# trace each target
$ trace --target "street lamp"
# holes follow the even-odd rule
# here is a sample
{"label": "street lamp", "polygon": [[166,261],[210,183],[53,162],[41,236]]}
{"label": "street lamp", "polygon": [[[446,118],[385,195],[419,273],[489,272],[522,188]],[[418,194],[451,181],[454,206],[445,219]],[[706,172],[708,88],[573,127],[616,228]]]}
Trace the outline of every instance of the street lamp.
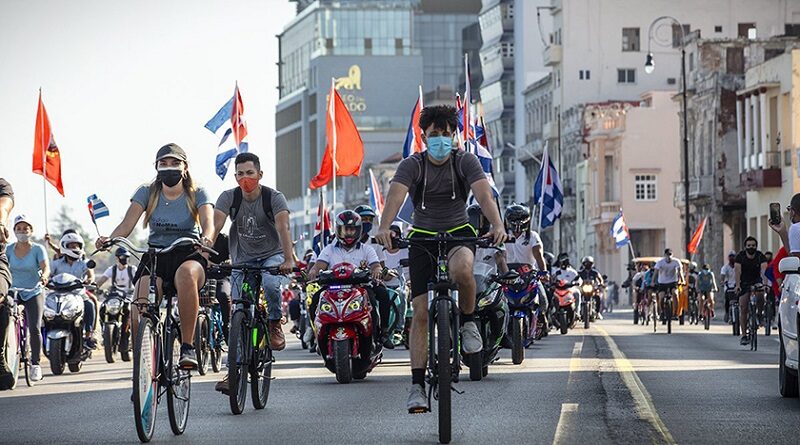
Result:
{"label": "street lamp", "polygon": [[[657,23],[665,20],[678,27],[681,33],[680,45],[681,57],[682,98],[683,142],[683,170],[684,200],[685,210],[684,214],[685,248],[685,253],[687,260],[690,256],[689,251],[689,243],[691,238],[691,234],[689,206],[689,168],[688,125],[687,102],[685,37],[683,24],[675,18],[670,16],[662,16],[657,18],[650,24],[648,34],[648,51],[644,67],[645,73],[650,74],[655,70],[654,56],[650,49],[651,43],[653,40],[653,33],[654,27]],[[662,46],[668,46],[667,44],[656,39],[656,43]]]}

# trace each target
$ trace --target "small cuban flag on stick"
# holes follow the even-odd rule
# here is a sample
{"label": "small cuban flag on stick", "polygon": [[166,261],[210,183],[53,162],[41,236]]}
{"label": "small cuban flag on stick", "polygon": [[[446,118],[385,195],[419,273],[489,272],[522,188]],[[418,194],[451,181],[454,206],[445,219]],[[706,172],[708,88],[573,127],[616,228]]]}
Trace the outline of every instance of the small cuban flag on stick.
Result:
{"label": "small cuban flag on stick", "polygon": [[244,108],[242,99],[237,82],[233,96],[205,125],[208,130],[216,134],[220,139],[218,146],[218,151],[215,162],[215,171],[222,180],[226,175],[230,163],[239,153],[248,152],[248,144],[246,140],[248,132],[244,116]]}
{"label": "small cuban flag on stick", "polygon": [[614,238],[617,249],[630,244],[630,236],[628,228],[625,222],[624,217],[622,210],[621,209],[619,213],[612,222],[611,229],[611,236]]}
{"label": "small cuban flag on stick", "polygon": [[108,207],[103,202],[96,194],[91,194],[87,199],[87,204],[90,216],[98,234],[98,236],[100,235],[96,220],[103,217],[109,216],[110,214]]}

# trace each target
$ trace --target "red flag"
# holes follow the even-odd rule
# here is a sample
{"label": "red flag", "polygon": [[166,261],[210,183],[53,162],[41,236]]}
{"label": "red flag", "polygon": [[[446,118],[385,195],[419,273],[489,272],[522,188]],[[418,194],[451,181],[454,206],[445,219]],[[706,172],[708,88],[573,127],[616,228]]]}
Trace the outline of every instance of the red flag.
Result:
{"label": "red flag", "polygon": [[700,243],[702,239],[707,220],[705,216],[698,226],[691,239],[687,250],[688,250],[689,254],[694,254],[697,250]]}
{"label": "red flag", "polygon": [[326,127],[327,144],[318,175],[311,180],[309,187],[314,190],[327,184],[334,178],[334,152],[335,154],[336,176],[359,176],[364,154],[363,143],[356,126],[346,106],[332,84],[328,99],[328,111]]}
{"label": "red flag", "polygon": [[58,191],[64,197],[64,190],[62,180],[60,152],[54,139],[47,114],[40,93],[36,122],[35,139],[32,168],[33,173],[43,175]]}

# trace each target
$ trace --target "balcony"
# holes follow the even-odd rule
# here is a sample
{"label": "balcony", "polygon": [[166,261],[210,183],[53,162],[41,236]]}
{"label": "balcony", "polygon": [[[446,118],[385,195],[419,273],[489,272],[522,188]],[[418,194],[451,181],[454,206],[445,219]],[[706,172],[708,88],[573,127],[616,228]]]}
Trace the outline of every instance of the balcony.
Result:
{"label": "balcony", "polygon": [[545,66],[552,66],[560,64],[562,60],[562,45],[551,44],[544,49],[543,54],[543,58]]}
{"label": "balcony", "polygon": [[594,220],[593,224],[608,222],[612,221],[620,212],[620,202],[616,201],[603,201],[598,205],[594,206],[593,217],[590,219]]}
{"label": "balcony", "polygon": [[777,188],[782,186],[781,152],[772,151],[770,152],[764,152],[757,155],[752,155],[753,161],[757,160],[761,167],[747,170],[740,173],[740,182],[742,187],[746,190],[755,190],[765,188]]}
{"label": "balcony", "polygon": [[[697,178],[692,178],[689,182],[689,197],[690,201],[700,199],[713,197],[715,190],[714,178],[711,174]],[[673,200],[673,205],[677,208],[682,208],[685,206],[684,197],[684,185],[682,181],[673,182],[674,189]]]}
{"label": "balcony", "polygon": [[552,120],[542,125],[542,136],[543,140],[558,139],[558,125],[556,120]]}

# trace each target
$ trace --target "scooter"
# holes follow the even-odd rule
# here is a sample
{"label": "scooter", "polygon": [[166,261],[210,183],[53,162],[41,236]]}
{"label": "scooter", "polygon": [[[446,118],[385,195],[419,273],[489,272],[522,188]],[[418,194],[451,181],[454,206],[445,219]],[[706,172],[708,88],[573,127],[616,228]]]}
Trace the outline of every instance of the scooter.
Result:
{"label": "scooter", "polygon": [[[368,295],[367,289],[372,286],[369,270],[357,269],[352,264],[340,263],[333,266],[330,270],[321,272],[318,281],[321,291],[314,324],[318,342],[318,351],[323,358],[326,368],[335,374],[338,383],[349,383],[354,379],[364,379],[367,375],[378,363],[382,356],[383,346],[374,333],[378,320],[373,318],[373,303]],[[389,332],[393,331],[397,318],[396,309],[390,308]]]}
{"label": "scooter", "polygon": [[574,327],[576,320],[576,305],[579,295],[575,287],[576,281],[569,282],[563,279],[555,281],[554,290],[555,299],[558,303],[557,314],[555,318],[559,329],[562,335],[567,334],[568,330]]}
{"label": "scooter", "polygon": [[510,313],[509,324],[510,341],[512,352],[512,364],[521,364],[524,360],[524,349],[528,347],[533,343],[538,323],[536,311],[539,305],[538,301],[539,295],[538,288],[540,284],[532,267],[526,264],[509,264],[509,272],[498,278],[503,284],[502,289],[507,300]]}
{"label": "scooter", "polygon": [[131,361],[130,328],[130,307],[132,299],[132,292],[115,287],[108,292],[105,299],[101,304],[99,311],[100,319],[103,324],[103,342],[106,361],[109,363],[115,363],[115,354],[119,351],[122,361]]}
{"label": "scooter", "polygon": [[490,364],[496,360],[506,334],[509,321],[509,307],[496,274],[496,268],[485,263],[475,263],[473,272],[477,286],[477,304],[474,320],[482,337],[483,347],[480,352],[473,354],[467,354],[462,351],[462,359],[469,369],[470,379],[474,381],[478,381],[487,376]]}
{"label": "scooter", "polygon": [[83,362],[91,357],[91,350],[85,345],[83,331],[84,301],[86,294],[86,287],[82,281],[73,275],[64,273],[56,275],[49,280],[47,287],[50,291],[45,298],[44,317],[44,326],[46,333],[46,344],[45,353],[49,360],[52,373],[57,376],[63,374],[66,365],[71,372],[79,372],[82,367]]}

